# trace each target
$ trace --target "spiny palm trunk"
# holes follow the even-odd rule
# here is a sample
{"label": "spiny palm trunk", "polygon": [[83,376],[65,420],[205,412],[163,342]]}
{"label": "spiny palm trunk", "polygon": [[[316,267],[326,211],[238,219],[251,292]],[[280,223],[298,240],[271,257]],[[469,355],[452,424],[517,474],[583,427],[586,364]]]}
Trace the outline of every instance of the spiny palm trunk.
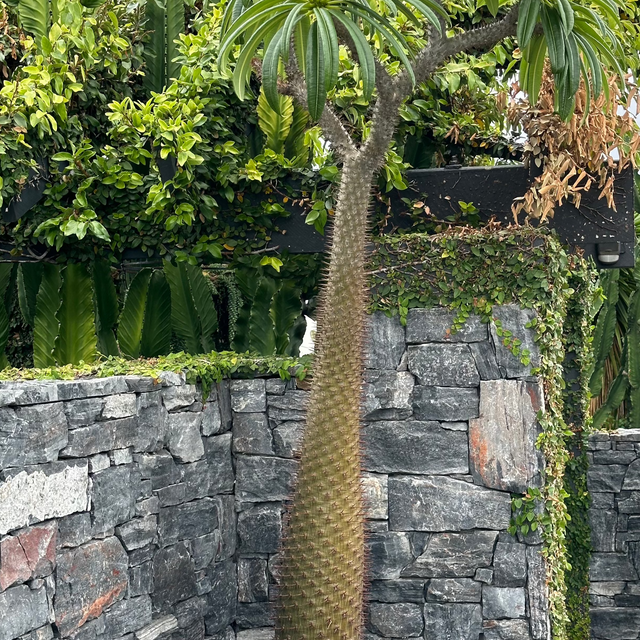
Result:
{"label": "spiny palm trunk", "polygon": [[365,270],[365,246],[372,170],[356,157],[347,160],[343,169],[326,283],[322,293],[318,322],[314,376],[294,498],[284,541],[276,637],[280,640],[356,640],[361,635],[365,573],[364,524],[360,472],[360,410],[366,293]]}

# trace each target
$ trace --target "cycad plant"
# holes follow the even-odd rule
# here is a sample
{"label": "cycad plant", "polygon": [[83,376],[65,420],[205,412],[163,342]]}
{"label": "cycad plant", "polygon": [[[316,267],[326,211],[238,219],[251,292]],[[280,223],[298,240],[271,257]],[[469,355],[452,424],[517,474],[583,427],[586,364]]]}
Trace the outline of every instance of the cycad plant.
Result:
{"label": "cycad plant", "polygon": [[[581,75],[599,92],[604,76],[602,61],[616,68],[619,45],[601,13],[613,19],[619,13],[615,0],[595,0],[589,3],[566,0],[523,0],[514,3],[489,0],[486,4],[496,17],[502,4],[509,5],[504,16],[479,29],[463,32],[448,29],[448,16],[439,0],[388,0],[382,4],[361,0],[231,0],[227,7],[219,56],[220,69],[226,70],[234,57],[233,85],[239,97],[245,96],[256,57],[261,58],[260,73],[265,97],[273,110],[280,112],[280,92],[291,96],[316,121],[342,163],[339,193],[332,231],[330,257],[319,309],[314,375],[299,469],[283,547],[277,626],[278,640],[355,640],[361,636],[365,571],[363,508],[360,481],[360,428],[363,351],[366,325],[365,249],[372,181],[382,166],[396,127],[400,108],[417,83],[425,82],[451,55],[490,48],[503,39],[517,36],[524,57],[525,87],[534,103],[548,52],[558,91],[558,109],[564,117],[571,115]],[[359,64],[364,95],[373,102],[367,139],[358,146],[335,111],[326,102],[327,94],[337,81],[340,46],[347,47]],[[387,18],[391,13],[427,27],[427,46],[415,51]],[[402,62],[401,70],[393,74],[384,67],[389,50]]]}

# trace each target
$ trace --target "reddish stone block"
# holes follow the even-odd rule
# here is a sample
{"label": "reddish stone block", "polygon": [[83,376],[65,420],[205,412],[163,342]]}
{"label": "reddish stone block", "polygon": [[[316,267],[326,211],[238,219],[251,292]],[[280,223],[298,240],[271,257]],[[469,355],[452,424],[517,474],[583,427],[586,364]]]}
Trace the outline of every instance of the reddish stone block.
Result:
{"label": "reddish stone block", "polygon": [[34,526],[27,529],[18,535],[20,543],[25,553],[28,564],[31,571],[32,577],[41,578],[50,575],[55,567],[55,555],[57,536],[57,523],[54,521],[43,525]]}
{"label": "reddish stone block", "polygon": [[24,582],[31,577],[31,570],[29,566],[25,552],[20,543],[18,537],[8,537],[0,543],[0,591],[3,591],[14,584]]}
{"label": "reddish stone block", "polygon": [[27,528],[18,534],[7,538],[0,543],[0,592],[6,589],[11,585],[24,582],[32,578],[40,578],[50,575],[55,567],[55,556],[57,532],[57,522],[52,522],[45,524]]}

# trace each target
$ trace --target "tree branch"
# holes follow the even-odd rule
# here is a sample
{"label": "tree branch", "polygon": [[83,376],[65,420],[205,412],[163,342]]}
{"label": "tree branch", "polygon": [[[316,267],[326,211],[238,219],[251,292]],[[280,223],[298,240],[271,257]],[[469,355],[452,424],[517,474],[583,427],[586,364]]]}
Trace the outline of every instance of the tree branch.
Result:
{"label": "tree branch", "polygon": [[[324,136],[335,152],[345,160],[359,151],[331,105],[326,103],[322,115],[318,123],[322,130]],[[291,51],[286,69],[288,82],[280,87],[281,92],[286,95],[290,95],[303,108],[307,109],[307,96],[306,83],[295,59],[295,54]]]}

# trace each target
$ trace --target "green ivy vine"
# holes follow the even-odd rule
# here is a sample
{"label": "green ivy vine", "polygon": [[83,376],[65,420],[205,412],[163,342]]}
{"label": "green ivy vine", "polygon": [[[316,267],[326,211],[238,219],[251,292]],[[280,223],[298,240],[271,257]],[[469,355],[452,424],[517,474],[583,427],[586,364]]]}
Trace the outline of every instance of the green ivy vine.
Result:
{"label": "green ivy vine", "polygon": [[[581,257],[568,254],[555,235],[547,230],[526,228],[510,229],[490,226],[482,229],[456,229],[437,235],[410,234],[374,240],[370,274],[372,289],[371,309],[399,316],[403,324],[411,307],[445,306],[457,312],[452,330],[458,329],[471,314],[478,314],[486,322],[492,321],[492,306],[513,303],[536,310],[536,317],[532,323],[541,355],[540,366],[531,371],[541,377],[544,383],[546,410],[538,415],[542,430],[537,443],[545,458],[544,486],[514,498],[512,532],[526,534],[536,530],[542,538],[546,566],[553,637],[557,640],[583,640],[575,628],[577,613],[583,607],[589,555],[588,532],[570,523],[585,523],[588,498],[585,489],[585,470],[574,450],[575,439],[583,432],[589,395],[584,373],[588,369],[591,335],[590,300],[594,298],[596,270]],[[504,343],[526,363],[529,357],[511,335],[501,329]],[[568,389],[564,385],[567,368],[577,368],[579,381]]]}

